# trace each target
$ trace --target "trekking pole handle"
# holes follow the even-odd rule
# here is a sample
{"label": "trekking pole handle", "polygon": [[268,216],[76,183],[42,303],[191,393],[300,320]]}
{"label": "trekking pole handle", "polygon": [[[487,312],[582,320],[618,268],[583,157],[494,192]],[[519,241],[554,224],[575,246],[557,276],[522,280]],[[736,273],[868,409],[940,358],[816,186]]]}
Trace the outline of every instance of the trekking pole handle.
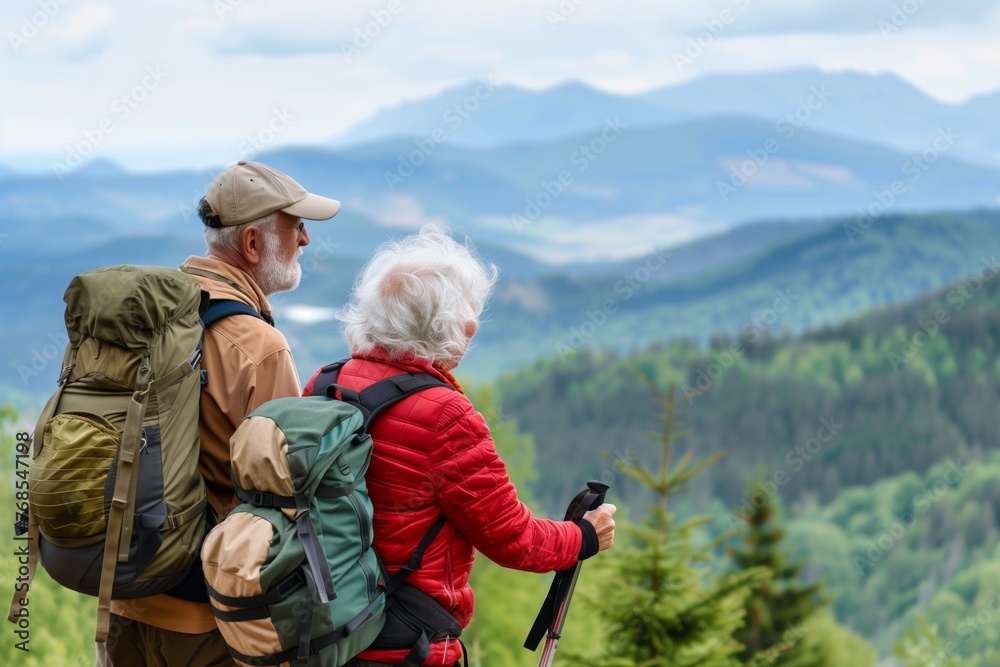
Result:
{"label": "trekking pole handle", "polygon": [[603,504],[606,492],[609,488],[609,484],[596,480],[590,480],[587,484],[588,489],[580,492],[572,501],[567,509],[564,519],[568,521],[579,522],[587,511],[595,509]]}
{"label": "trekking pole handle", "polygon": [[596,509],[604,504],[606,493],[610,488],[608,484],[597,480],[592,480],[587,482],[588,488],[593,492],[599,494],[589,509],[590,510]]}

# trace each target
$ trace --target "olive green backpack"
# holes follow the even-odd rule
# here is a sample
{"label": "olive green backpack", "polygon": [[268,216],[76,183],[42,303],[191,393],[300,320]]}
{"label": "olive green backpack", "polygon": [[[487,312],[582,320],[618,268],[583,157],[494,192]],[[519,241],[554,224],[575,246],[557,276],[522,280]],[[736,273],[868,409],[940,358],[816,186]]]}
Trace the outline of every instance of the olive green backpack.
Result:
{"label": "olive green backpack", "polygon": [[[199,398],[203,378],[200,367],[203,321],[210,304],[196,279],[175,269],[120,265],[83,273],[74,278],[65,292],[65,323],[69,338],[57,387],[41,414],[34,433],[29,476],[29,508],[19,519],[17,531],[29,537],[28,583],[39,560],[53,580],[72,590],[98,597],[97,642],[107,641],[110,622],[110,600],[144,597],[173,589],[191,571],[206,531],[206,489],[199,471]],[[27,585],[18,584],[8,619],[16,622],[28,597]],[[251,310],[246,305],[217,301],[215,317]]]}

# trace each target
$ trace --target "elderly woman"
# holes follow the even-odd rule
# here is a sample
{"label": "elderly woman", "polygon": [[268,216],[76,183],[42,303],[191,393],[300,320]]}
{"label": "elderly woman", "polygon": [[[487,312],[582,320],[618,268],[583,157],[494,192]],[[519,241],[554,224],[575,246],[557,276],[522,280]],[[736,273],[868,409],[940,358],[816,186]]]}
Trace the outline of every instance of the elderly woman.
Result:
{"label": "elderly woman", "polygon": [[[419,234],[382,246],[357,278],[350,304],[339,314],[352,357],[339,371],[337,385],[358,391],[386,377],[408,372],[428,374],[451,386],[429,388],[405,398],[380,414],[369,426],[375,447],[366,479],[374,510],[374,544],[390,576],[406,564],[419,543],[441,516],[447,520],[426,550],[420,569],[410,575],[407,582],[431,598],[465,627],[472,618],[474,599],[469,579],[476,550],[502,566],[539,573],[565,569],[613,544],[615,506],[607,504],[588,513],[580,524],[536,518],[520,501],[494,445],[485,418],[476,411],[451,374],[467,350],[497,277],[497,267],[483,265],[468,248],[431,227],[425,227]],[[430,642],[431,654],[424,665],[453,665],[462,659],[461,644],[446,637]],[[407,657],[407,650],[370,649],[348,664],[363,667],[398,664]],[[319,372],[306,385],[305,394],[311,394]]]}

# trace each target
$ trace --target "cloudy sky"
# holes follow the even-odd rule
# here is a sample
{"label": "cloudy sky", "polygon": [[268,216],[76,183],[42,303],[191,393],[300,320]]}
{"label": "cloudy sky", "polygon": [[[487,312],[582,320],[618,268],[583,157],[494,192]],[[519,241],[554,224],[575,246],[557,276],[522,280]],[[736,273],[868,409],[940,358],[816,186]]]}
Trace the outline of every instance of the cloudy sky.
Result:
{"label": "cloudy sky", "polygon": [[16,0],[0,5],[3,40],[0,76],[5,93],[0,118],[0,163],[38,169],[89,137],[96,153],[138,169],[225,164],[243,142],[271,127],[275,144],[319,142],[338,135],[379,108],[428,95],[482,75],[534,89],[576,79],[611,92],[626,94],[658,88],[716,71],[748,71],[805,66],[896,73],[936,98],[955,103],[1000,88],[1000,4],[973,0],[689,0],[662,2],[610,2],[603,0],[380,0],[352,3],[306,0],[265,1],[259,0]]}

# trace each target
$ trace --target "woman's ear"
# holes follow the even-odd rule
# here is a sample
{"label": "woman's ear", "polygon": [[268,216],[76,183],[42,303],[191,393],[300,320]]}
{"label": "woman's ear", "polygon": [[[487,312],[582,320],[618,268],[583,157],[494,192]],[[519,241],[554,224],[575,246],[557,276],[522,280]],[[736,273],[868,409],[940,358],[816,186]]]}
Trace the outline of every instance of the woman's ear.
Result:
{"label": "woman's ear", "polygon": [[465,324],[465,334],[468,339],[470,339],[474,336],[478,329],[478,323],[474,321],[470,321]]}

